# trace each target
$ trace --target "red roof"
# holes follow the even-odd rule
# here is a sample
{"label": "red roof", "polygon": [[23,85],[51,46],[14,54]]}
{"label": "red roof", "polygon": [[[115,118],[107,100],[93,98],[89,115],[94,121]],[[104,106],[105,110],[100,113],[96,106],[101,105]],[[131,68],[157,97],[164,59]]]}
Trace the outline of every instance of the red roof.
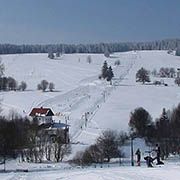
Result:
{"label": "red roof", "polygon": [[33,116],[39,116],[44,115],[47,116],[45,115],[54,116],[54,114],[50,108],[46,108],[40,107],[42,108],[33,108],[30,114],[28,115]]}

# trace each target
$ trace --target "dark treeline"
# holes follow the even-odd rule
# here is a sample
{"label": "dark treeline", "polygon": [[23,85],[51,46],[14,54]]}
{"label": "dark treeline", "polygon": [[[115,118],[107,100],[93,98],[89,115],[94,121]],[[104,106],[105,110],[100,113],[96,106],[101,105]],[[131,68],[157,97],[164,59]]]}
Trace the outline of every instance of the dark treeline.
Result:
{"label": "dark treeline", "polygon": [[162,113],[155,121],[152,121],[152,118],[150,114],[144,108],[140,107],[141,108],[137,108],[132,112],[131,113],[130,118],[129,125],[131,128],[132,132],[131,132],[134,137],[141,137],[145,138],[146,142],[150,144],[150,145],[154,145],[157,143],[159,144],[162,150],[161,154],[162,158],[167,157],[170,153],[175,154],[180,154],[180,103],[179,105],[171,110],[166,111],[164,107]]}
{"label": "dark treeline", "polygon": [[39,125],[37,119],[30,120],[27,118],[22,118],[17,115],[19,114],[14,113],[11,118],[0,117],[0,161],[5,163],[7,159],[15,158],[19,157],[19,160],[29,162],[42,162],[43,160],[54,161],[58,162],[63,160],[64,156],[71,152],[71,148],[70,144],[66,144],[65,140],[64,131],[59,128],[53,135],[49,135],[49,133],[44,127]]}
{"label": "dark treeline", "polygon": [[22,81],[18,86],[18,82],[12,77],[0,77],[0,91],[10,91],[15,90],[13,91],[19,90],[24,91],[27,87],[27,86],[26,82]]}
{"label": "dark treeline", "polygon": [[165,40],[156,41],[148,42],[132,42],[108,43],[88,44],[77,44],[79,45],[71,44],[59,44],[39,45],[22,45],[4,44],[0,44],[0,54],[8,54],[27,53],[46,53],[51,52],[72,53],[103,53],[107,50],[110,52],[123,52],[133,50],[167,50],[171,49],[172,50],[176,50],[179,46],[180,48],[180,39],[169,39]]}

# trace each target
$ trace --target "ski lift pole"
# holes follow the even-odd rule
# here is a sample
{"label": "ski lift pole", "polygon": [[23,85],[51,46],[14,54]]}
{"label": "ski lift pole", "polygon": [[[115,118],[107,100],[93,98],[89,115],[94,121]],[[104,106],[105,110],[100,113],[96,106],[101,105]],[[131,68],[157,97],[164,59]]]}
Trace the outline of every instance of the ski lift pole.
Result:
{"label": "ski lift pole", "polygon": [[180,68],[177,68],[177,78],[179,78],[180,76]]}
{"label": "ski lift pole", "polygon": [[134,156],[133,143],[133,136],[131,134],[131,166],[134,166]]}
{"label": "ski lift pole", "polygon": [[85,127],[87,127],[87,120],[88,122],[87,116],[87,112],[85,112]]}
{"label": "ski lift pole", "polygon": [[3,165],[4,163],[4,173],[6,170],[6,155],[4,153]]}

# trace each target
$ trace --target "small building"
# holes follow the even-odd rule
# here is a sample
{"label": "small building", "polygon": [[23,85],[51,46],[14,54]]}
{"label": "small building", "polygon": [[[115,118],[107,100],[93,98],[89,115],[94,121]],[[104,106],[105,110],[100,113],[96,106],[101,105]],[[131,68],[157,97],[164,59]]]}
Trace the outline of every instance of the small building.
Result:
{"label": "small building", "polygon": [[33,108],[29,115],[30,116],[33,118],[37,118],[37,119],[39,123],[39,125],[44,124],[46,124],[53,123],[53,119],[51,118],[55,115],[54,114],[50,108],[45,108],[42,107],[38,108]]}
{"label": "small building", "polygon": [[38,120],[39,128],[39,133],[44,133],[51,139],[55,138],[55,137],[59,136],[60,133],[63,141],[63,143],[69,143],[69,125],[59,122],[58,123],[53,121],[53,116],[55,116],[53,112],[50,108],[45,108],[41,107],[39,108],[33,108],[29,115],[30,116],[33,118],[36,118]]}

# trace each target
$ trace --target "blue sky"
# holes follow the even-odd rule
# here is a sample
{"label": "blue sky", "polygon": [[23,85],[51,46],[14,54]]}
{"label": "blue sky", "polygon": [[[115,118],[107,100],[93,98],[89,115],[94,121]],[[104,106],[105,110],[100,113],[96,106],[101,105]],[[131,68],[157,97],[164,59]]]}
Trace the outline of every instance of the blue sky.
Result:
{"label": "blue sky", "polygon": [[157,40],[169,38],[180,38],[180,23],[179,19],[180,15],[180,0],[0,0],[0,43],[11,43],[20,44],[24,43],[31,44],[42,43],[40,44],[55,43],[89,43],[104,42],[139,41],[144,41]]}

